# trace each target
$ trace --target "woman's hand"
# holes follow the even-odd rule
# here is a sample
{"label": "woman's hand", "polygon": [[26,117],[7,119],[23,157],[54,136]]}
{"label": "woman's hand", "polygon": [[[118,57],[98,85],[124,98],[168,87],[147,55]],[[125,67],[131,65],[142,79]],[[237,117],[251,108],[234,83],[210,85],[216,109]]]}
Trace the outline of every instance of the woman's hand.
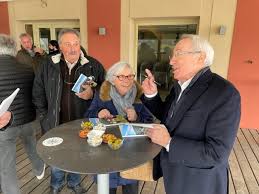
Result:
{"label": "woman's hand", "polygon": [[127,116],[128,121],[136,121],[138,116],[134,108],[127,108],[126,107],[125,112]]}
{"label": "woman's hand", "polygon": [[107,119],[113,118],[113,115],[109,112],[110,111],[106,109],[102,109],[98,114],[98,118]]}

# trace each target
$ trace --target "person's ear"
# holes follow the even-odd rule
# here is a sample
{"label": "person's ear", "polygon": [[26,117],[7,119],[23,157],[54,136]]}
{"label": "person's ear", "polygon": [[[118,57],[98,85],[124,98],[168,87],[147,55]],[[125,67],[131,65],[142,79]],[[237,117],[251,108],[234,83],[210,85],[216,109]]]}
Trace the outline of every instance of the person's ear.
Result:
{"label": "person's ear", "polygon": [[204,64],[206,57],[206,53],[205,52],[201,52],[199,56],[198,61],[199,63],[203,63]]}

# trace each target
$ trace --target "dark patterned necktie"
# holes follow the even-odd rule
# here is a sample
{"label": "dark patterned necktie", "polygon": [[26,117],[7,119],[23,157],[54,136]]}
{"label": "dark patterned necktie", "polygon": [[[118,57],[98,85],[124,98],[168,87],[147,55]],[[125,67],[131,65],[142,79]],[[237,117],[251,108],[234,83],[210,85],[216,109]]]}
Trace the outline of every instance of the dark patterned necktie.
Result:
{"label": "dark patterned necktie", "polygon": [[180,94],[181,90],[181,89],[180,85],[176,82],[174,87],[175,97],[172,101],[170,108],[167,114],[166,123],[171,119],[174,113],[175,108],[178,102],[178,98]]}

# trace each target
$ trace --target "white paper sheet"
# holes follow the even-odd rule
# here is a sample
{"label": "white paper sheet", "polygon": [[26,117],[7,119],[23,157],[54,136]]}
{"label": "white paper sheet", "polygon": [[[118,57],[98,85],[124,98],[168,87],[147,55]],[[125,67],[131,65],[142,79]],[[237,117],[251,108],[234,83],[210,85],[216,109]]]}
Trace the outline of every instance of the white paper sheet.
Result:
{"label": "white paper sheet", "polygon": [[3,100],[1,104],[0,105],[0,116],[2,116],[9,108],[11,104],[16,96],[20,89],[18,87],[10,96]]}

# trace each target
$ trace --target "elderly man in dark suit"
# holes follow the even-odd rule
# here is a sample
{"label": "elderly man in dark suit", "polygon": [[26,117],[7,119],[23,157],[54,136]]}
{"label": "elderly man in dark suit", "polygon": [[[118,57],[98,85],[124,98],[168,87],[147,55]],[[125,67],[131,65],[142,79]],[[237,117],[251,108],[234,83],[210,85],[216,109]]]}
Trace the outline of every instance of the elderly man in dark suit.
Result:
{"label": "elderly man in dark suit", "polygon": [[156,176],[163,176],[165,188],[167,194],[228,194],[228,160],[236,135],[240,119],[240,97],[239,93],[232,84],[218,75],[211,72],[209,67],[213,61],[214,53],[213,49],[209,43],[197,35],[183,35],[175,47],[170,62],[173,69],[173,76],[177,80],[165,101],[162,101],[157,91],[153,76],[149,70],[146,71],[148,77],[143,81],[142,85],[144,93],[142,97],[143,102],[151,111],[165,125],[156,125],[147,132],[152,141],[164,147],[160,153],[159,162],[155,159],[157,165],[155,169],[162,171]]}

